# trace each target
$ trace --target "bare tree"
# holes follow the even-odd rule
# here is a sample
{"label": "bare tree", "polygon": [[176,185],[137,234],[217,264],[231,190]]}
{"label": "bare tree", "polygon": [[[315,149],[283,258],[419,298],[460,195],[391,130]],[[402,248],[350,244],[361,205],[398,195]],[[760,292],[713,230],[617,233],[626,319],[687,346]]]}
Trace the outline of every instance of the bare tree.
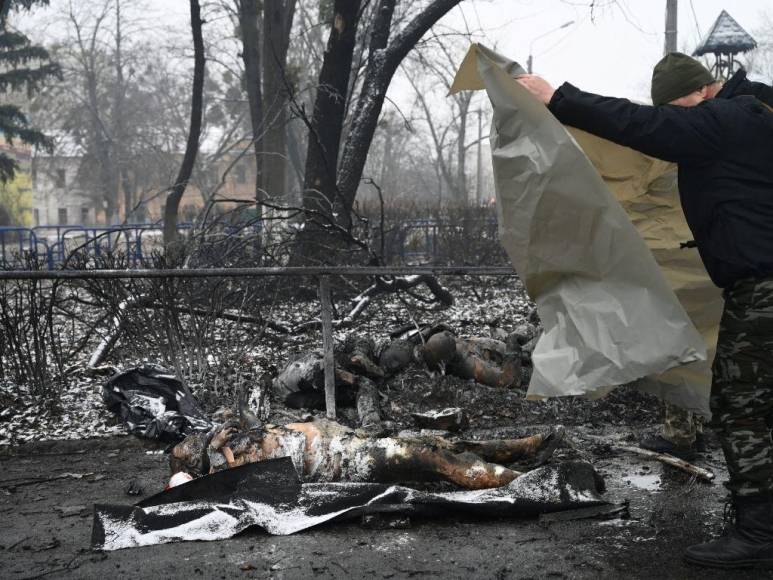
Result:
{"label": "bare tree", "polygon": [[178,222],[179,206],[186,187],[191,177],[199,147],[199,140],[201,131],[203,108],[203,93],[205,66],[205,60],[201,13],[199,0],[190,0],[191,29],[194,48],[194,69],[190,117],[190,127],[185,152],[176,181],[167,197],[164,213],[164,242],[168,249],[178,238]]}
{"label": "bare tree", "polygon": [[763,78],[765,82],[770,83],[773,78],[773,32],[770,30],[773,25],[773,12],[766,12],[760,15],[762,23],[754,32],[754,37],[758,43],[758,47],[746,56],[749,72]]}
{"label": "bare tree", "polygon": [[69,4],[68,16],[75,36],[75,60],[80,68],[88,122],[90,129],[86,141],[86,154],[95,161],[97,173],[98,197],[104,204],[106,223],[113,223],[116,218],[117,206],[117,182],[111,151],[111,139],[108,133],[109,123],[103,117],[103,109],[100,105],[100,79],[108,63],[99,49],[99,39],[110,13],[110,3],[105,1],[94,17],[90,29],[87,23],[78,16],[72,3]]}
{"label": "bare tree", "polygon": [[380,0],[373,28],[368,60],[361,91],[356,103],[350,129],[343,149],[337,183],[343,205],[341,215],[348,219],[355,199],[365,165],[369,148],[374,135],[389,86],[400,64],[410,51],[433,25],[462,0],[434,0],[417,14],[402,30],[392,36],[391,26],[397,0]]}
{"label": "bare tree", "polygon": [[263,4],[263,52],[264,112],[266,123],[264,142],[265,154],[269,157],[263,165],[263,188],[269,197],[285,196],[287,192],[286,177],[288,106],[290,95],[288,88],[292,80],[287,70],[287,58],[293,21],[297,2],[293,0],[276,0]]}
{"label": "bare tree", "polygon": [[259,12],[258,0],[237,0],[239,23],[242,41],[242,56],[244,63],[244,82],[248,99],[252,132],[252,137],[256,168],[255,180],[256,200],[263,199],[263,182],[262,178],[263,162],[263,149],[264,113],[261,75],[260,32],[258,28]]}
{"label": "bare tree", "polygon": [[422,9],[400,30],[393,34],[394,16],[398,0],[380,0],[373,10],[373,19],[370,23],[367,56],[358,94],[354,100],[354,107],[340,158],[339,154],[346,115],[346,99],[351,71],[354,66],[355,46],[360,19],[361,2],[337,0],[334,5],[333,23],[320,75],[313,116],[309,129],[309,138],[304,187],[304,207],[324,213],[345,228],[351,227],[351,211],[389,85],[402,60],[429,29],[435,23],[462,0],[434,0],[426,7]]}
{"label": "bare tree", "polygon": [[[430,50],[414,51],[414,58],[408,60],[403,68],[405,76],[412,87],[424,121],[429,131],[429,136],[435,152],[435,162],[438,172],[451,195],[452,200],[462,204],[466,201],[468,186],[467,157],[470,148],[477,143],[477,139],[467,142],[468,124],[474,93],[470,91],[464,91],[450,97],[443,99],[449,92],[459,58],[449,47],[449,42],[445,38],[443,42],[433,43]],[[438,96],[451,104],[450,116],[445,108],[432,103]],[[441,88],[442,95],[434,95],[434,88]]]}
{"label": "bare tree", "polygon": [[348,91],[361,5],[361,0],[336,0],[334,4],[331,30],[320,73],[312,118],[310,123],[304,180],[304,208],[331,215],[336,193],[336,171],[346,110],[346,96]]}

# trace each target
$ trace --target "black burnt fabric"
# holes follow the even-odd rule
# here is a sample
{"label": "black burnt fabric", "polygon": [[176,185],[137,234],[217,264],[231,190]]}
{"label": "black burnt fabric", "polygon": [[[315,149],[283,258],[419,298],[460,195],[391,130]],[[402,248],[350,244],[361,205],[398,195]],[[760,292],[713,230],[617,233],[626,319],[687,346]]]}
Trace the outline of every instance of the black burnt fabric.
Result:
{"label": "black burnt fabric", "polygon": [[635,104],[625,99],[606,97],[584,92],[565,82],[555,93],[548,107],[561,122],[655,157],[678,164],[680,198],[685,215],[708,273],[717,286],[725,288],[742,279],[773,276],[773,113],[756,98],[749,96],[708,100],[694,107],[663,106],[654,107]]}
{"label": "black burnt fabric", "polygon": [[103,400],[108,410],[118,415],[127,427],[130,433],[141,437],[169,442],[178,442],[193,432],[208,431],[212,426],[195,397],[183,383],[167,370],[157,365],[147,365],[127,370],[110,378],[103,387]]}
{"label": "black burnt fabric", "polygon": [[146,499],[132,506],[95,504],[91,544],[94,549],[111,550],[181,541],[209,541],[229,538],[255,525],[274,535],[289,535],[329,522],[344,520],[372,513],[408,514],[428,517],[468,514],[480,517],[526,517],[605,504],[600,495],[604,482],[589,463],[574,461],[539,468],[525,474],[503,487],[492,489],[435,493],[400,486],[375,483],[301,483],[290,458],[286,457],[246,465],[201,477]]}

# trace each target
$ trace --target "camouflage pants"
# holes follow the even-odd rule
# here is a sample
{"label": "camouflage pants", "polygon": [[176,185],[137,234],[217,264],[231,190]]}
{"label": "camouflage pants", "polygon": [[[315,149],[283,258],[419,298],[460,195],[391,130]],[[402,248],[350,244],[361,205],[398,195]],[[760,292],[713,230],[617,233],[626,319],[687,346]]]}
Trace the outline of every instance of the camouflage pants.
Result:
{"label": "camouflage pants", "polygon": [[721,322],[717,351],[714,361],[711,405],[713,416],[712,423],[721,441],[730,476],[727,487],[733,492],[744,496],[773,493],[773,442],[771,428],[773,424],[773,278],[759,281],[741,281],[725,292],[725,307]]}

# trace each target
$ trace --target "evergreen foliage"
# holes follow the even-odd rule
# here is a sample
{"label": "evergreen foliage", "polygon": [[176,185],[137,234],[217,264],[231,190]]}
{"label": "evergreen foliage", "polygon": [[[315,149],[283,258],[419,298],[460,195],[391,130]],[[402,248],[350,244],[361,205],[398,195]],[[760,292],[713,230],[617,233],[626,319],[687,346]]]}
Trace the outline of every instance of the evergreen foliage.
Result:
{"label": "evergreen foliage", "polygon": [[[22,33],[9,29],[6,16],[0,19],[0,94],[7,95],[25,90],[28,98],[39,90],[41,83],[50,78],[59,76],[60,72],[59,66],[51,61],[47,50],[34,44]],[[51,149],[52,142],[40,131],[30,125],[26,116],[19,106],[10,103],[6,100],[0,107],[0,131],[9,144],[17,139],[29,145]],[[0,153],[0,182],[4,183],[13,179],[18,166],[15,160],[4,153]],[[46,0],[21,0],[13,4],[15,9],[29,9],[34,3],[45,4]]]}

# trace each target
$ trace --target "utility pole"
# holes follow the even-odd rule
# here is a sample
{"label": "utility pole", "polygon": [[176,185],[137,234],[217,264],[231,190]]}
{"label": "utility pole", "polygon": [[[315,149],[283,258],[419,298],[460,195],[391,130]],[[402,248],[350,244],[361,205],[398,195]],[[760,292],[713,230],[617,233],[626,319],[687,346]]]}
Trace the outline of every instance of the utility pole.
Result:
{"label": "utility pole", "polygon": [[478,108],[478,132],[477,155],[477,168],[476,191],[476,206],[480,208],[482,197],[481,198],[482,183],[482,150],[483,132],[482,113],[482,109]]}
{"label": "utility pole", "polygon": [[677,24],[678,2],[677,0],[667,0],[666,11],[665,34],[665,39],[664,54],[668,54],[677,50]]}

